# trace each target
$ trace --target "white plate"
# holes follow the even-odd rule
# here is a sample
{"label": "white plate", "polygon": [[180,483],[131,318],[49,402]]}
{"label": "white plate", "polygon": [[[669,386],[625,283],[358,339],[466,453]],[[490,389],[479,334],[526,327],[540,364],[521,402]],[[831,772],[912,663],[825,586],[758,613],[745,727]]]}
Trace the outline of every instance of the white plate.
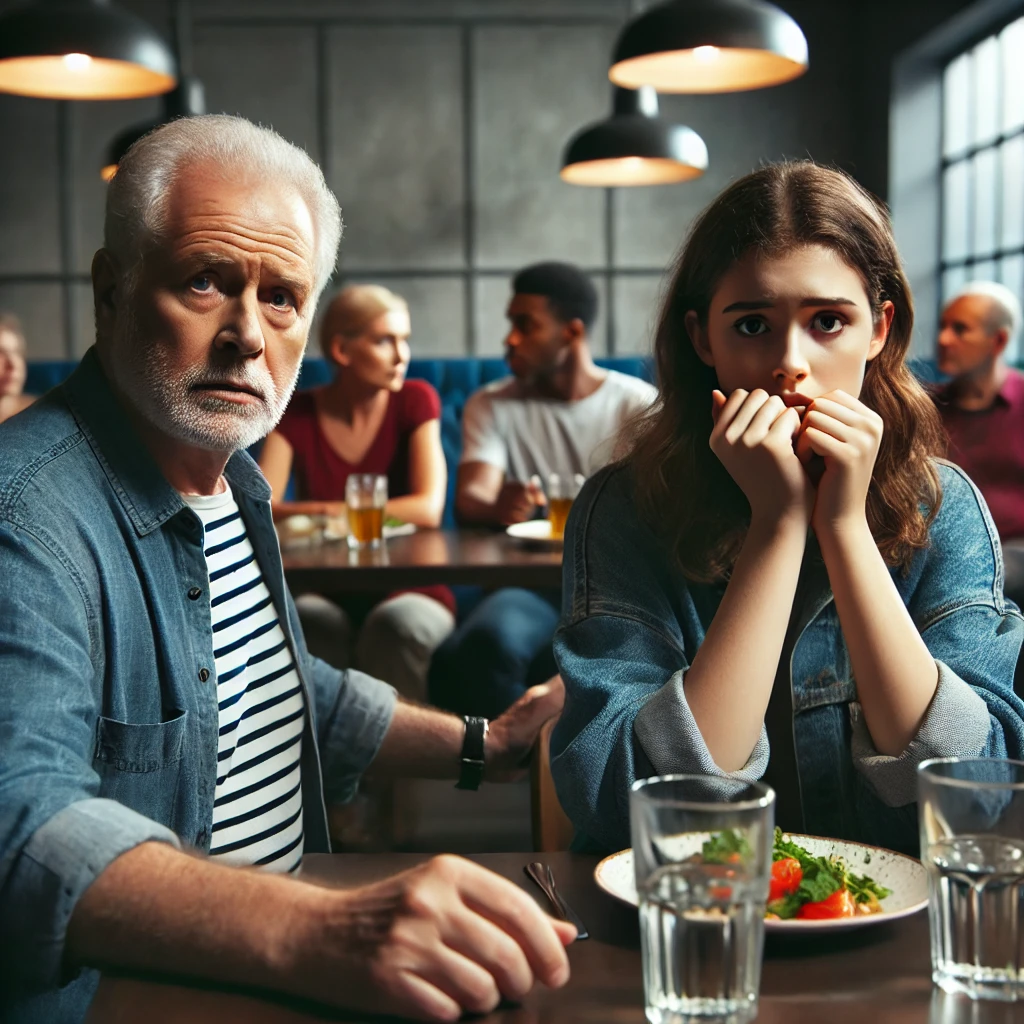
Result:
{"label": "white plate", "polygon": [[536,519],[511,525],[506,529],[506,533],[512,538],[536,544],[544,544],[554,546],[562,546],[562,538],[552,538],[550,521],[546,519]]}
{"label": "white plate", "polygon": [[[867,875],[893,892],[882,903],[883,911],[875,914],[828,920],[766,920],[765,931],[789,934],[847,930],[898,919],[917,912],[927,905],[928,898],[926,870],[918,860],[897,852],[853,842],[793,834],[791,838],[815,856],[841,856],[853,872]],[[598,885],[612,896],[635,906],[637,902],[632,849],[626,849],[603,859],[595,868],[594,877]]]}

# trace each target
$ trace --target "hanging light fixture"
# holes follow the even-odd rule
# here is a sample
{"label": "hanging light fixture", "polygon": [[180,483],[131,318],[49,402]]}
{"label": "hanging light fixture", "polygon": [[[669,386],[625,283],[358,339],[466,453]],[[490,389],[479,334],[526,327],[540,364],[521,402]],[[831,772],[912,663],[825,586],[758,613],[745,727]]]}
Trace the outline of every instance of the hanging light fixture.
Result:
{"label": "hanging light fixture", "polygon": [[579,185],[613,187],[675,183],[696,178],[705,172],[708,162],[707,148],[700,136],[688,127],[660,119],[657,95],[653,88],[645,86],[637,90],[615,87],[613,97],[613,113],[611,117],[586,126],[573,137],[565,148],[560,175],[566,182]]}
{"label": "hanging light fixture", "polygon": [[176,84],[176,64],[169,46],[148,23],[105,0],[39,0],[0,15],[0,92],[44,98],[85,100],[138,98],[165,93]]}
{"label": "hanging light fixture", "polygon": [[108,182],[115,176],[119,162],[134,143],[154,129],[180,117],[200,115],[206,113],[205,90],[201,80],[183,75],[176,87],[163,97],[163,114],[160,119],[131,126],[116,136],[108,146],[100,173],[103,180]]}
{"label": "hanging light fixture", "polygon": [[646,10],[626,24],[616,43],[609,77],[613,83],[629,88],[650,85],[661,92],[712,93],[749,90],[785,83],[805,73],[808,62],[807,42],[796,20],[766,0],[668,0]]}

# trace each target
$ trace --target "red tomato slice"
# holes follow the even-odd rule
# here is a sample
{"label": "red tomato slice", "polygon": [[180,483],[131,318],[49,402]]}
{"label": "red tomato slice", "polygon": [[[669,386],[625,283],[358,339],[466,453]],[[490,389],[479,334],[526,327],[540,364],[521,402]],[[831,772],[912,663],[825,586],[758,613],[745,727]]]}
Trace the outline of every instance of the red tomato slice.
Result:
{"label": "red tomato slice", "polygon": [[774,901],[797,891],[802,879],[802,872],[799,862],[794,858],[784,858],[773,862],[770,881],[769,901]]}
{"label": "red tomato slice", "polygon": [[800,919],[829,919],[851,917],[856,915],[856,906],[853,897],[846,888],[841,888],[824,900],[805,904],[798,911],[796,916]]}

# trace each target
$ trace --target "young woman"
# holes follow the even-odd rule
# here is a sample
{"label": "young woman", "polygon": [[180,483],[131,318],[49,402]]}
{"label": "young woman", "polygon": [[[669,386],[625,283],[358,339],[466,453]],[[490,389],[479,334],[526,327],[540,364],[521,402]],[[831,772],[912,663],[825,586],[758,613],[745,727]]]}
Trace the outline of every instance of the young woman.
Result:
{"label": "young woman", "polygon": [[35,400],[35,396],[22,393],[26,377],[25,346],[25,339],[18,319],[10,314],[0,313],[0,423],[26,408]]}
{"label": "young woman", "polygon": [[[321,347],[325,358],[337,368],[333,380],[325,386],[296,394],[277,428],[267,438],[258,461],[272,488],[275,519],[296,513],[338,515],[344,512],[345,484],[350,473],[386,474],[390,493],[385,513],[426,528],[439,526],[443,512],[447,476],[440,436],[441,399],[428,382],[405,379],[410,356],[410,317],[404,299],[377,285],[356,285],[343,289],[327,307],[321,330]],[[317,595],[302,595],[297,602],[310,650],[334,664],[346,667],[352,659],[358,668],[394,684],[405,697],[425,700],[428,663],[433,651],[454,628],[455,598],[445,586],[398,594],[371,608],[356,601],[343,608]],[[283,500],[293,470],[298,501]],[[361,626],[352,654],[349,649],[354,626]]]}
{"label": "young woman", "polygon": [[628,845],[628,791],[634,779],[677,771],[766,779],[778,790],[777,821],[783,828],[907,849],[917,847],[915,765],[931,756],[1021,756],[1024,751],[1024,707],[1011,690],[1024,619],[1003,597],[1000,545],[982,497],[961,470],[940,460],[941,434],[932,403],[904,365],[914,314],[885,209],[845,175],[804,161],[766,167],[733,184],[701,215],[681,253],[655,338],[660,400],[639,428],[630,457],[590,480],[573,509],[566,536],[563,623],[554,648],[568,698],[552,742],[553,773],[561,800],[578,831],[577,844],[610,849]]}

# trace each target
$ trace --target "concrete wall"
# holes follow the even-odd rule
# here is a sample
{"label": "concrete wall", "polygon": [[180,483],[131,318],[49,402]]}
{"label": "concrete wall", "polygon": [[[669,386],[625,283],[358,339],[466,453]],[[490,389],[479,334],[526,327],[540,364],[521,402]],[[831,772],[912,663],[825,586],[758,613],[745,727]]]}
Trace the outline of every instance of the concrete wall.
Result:
{"label": "concrete wall", "polygon": [[[572,132],[609,111],[608,54],[630,4],[616,0],[206,0],[192,8],[191,59],[207,90],[209,110],[236,112],[272,126],[316,156],[341,201],[347,221],[337,280],[381,280],[410,299],[417,356],[500,353],[510,272],[542,257],[573,260],[593,273],[604,303],[593,341],[598,354],[646,351],[664,269],[694,216],[726,183],[766,160],[808,156],[845,167],[883,195],[887,180],[889,67],[892,55],[963,5],[963,0],[898,0],[895,22],[879,0],[782,0],[808,36],[812,68],[794,83],[758,92],[706,97],[662,96],[662,113],[696,128],[710,147],[710,171],[694,183],[608,192],[565,185],[557,176],[562,147]],[[90,259],[101,240],[104,187],[97,173],[106,144],[121,128],[156,115],[159,102],[61,103],[0,96],[0,304],[25,320],[32,358],[77,356],[91,343]],[[119,0],[170,34],[172,0]]]}

